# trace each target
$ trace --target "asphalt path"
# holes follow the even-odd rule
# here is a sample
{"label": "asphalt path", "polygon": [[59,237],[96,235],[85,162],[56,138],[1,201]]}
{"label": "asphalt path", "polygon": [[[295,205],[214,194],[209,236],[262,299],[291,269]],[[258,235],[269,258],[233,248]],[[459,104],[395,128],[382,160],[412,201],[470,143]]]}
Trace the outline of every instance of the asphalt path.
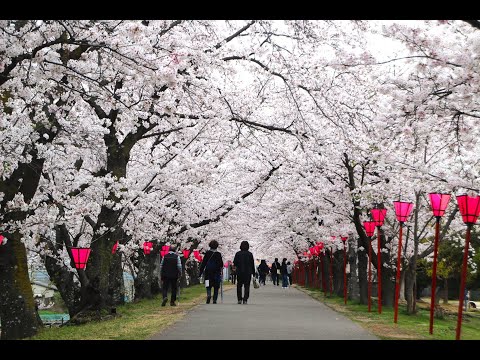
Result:
{"label": "asphalt path", "polygon": [[155,340],[289,340],[374,340],[378,338],[344,316],[332,310],[325,305],[315,300],[303,292],[292,287],[285,289],[267,282],[267,286],[262,286],[258,289],[250,288],[250,297],[247,304],[237,304],[236,289],[225,290],[222,304],[219,297],[217,304],[200,304],[188,312],[186,316],[150,339]]}

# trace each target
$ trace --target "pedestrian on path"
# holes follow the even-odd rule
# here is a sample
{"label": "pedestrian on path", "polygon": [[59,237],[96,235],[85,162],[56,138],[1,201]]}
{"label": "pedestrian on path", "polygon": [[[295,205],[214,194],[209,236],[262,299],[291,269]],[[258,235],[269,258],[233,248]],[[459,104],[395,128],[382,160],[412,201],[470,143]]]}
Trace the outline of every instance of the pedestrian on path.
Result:
{"label": "pedestrian on path", "polygon": [[161,306],[165,306],[168,300],[168,288],[171,287],[171,293],[170,306],[176,306],[177,286],[177,281],[180,276],[181,278],[182,271],[182,267],[180,257],[175,253],[176,249],[176,245],[170,245],[169,251],[162,259],[160,266],[160,271],[162,282],[162,290],[163,300]]}
{"label": "pedestrian on path", "polygon": [[282,285],[282,289],[287,289],[288,287],[288,280],[287,263],[287,259],[285,258],[283,258],[282,262],[281,267]]}
{"label": "pedestrian on path", "polygon": [[272,263],[271,270],[271,275],[273,283],[273,285],[275,285],[279,286],[279,283],[281,271],[281,266],[278,260],[278,258],[275,258],[274,262]]}
{"label": "pedestrian on path", "polygon": [[287,263],[287,271],[289,282],[289,286],[293,285],[292,284],[292,275],[293,267],[290,262],[289,260]]}
{"label": "pedestrian on path", "polygon": [[231,280],[232,284],[236,284],[236,279],[237,277],[236,272],[236,268],[234,264],[232,263],[229,264],[230,268]]}
{"label": "pedestrian on path", "polygon": [[[238,304],[246,304],[249,297],[249,293],[251,277],[255,274],[255,269],[254,258],[252,253],[248,251],[249,247],[248,241],[242,241],[240,247],[240,251],[235,254],[234,260],[234,264],[237,270],[237,296]],[[244,288],[244,293],[242,297],[242,287]]]}
{"label": "pedestrian on path", "polygon": [[211,299],[211,292],[212,286],[214,290],[213,297],[213,304],[217,304],[218,292],[222,279],[223,261],[221,253],[217,251],[219,244],[216,240],[212,240],[209,244],[210,249],[206,253],[204,257],[200,266],[199,275],[201,278],[202,273],[205,272],[205,285],[207,294],[206,303],[209,304]]}
{"label": "pedestrian on path", "polygon": [[258,268],[259,272],[260,279],[259,280],[260,284],[266,285],[266,277],[269,271],[268,264],[267,266],[266,260],[262,259],[260,264]]}

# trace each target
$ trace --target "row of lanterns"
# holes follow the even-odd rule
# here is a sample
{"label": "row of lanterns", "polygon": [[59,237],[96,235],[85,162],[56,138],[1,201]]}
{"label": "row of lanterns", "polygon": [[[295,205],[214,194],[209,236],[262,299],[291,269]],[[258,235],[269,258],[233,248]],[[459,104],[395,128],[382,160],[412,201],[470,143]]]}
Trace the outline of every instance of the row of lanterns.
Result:
{"label": "row of lanterns", "polygon": [[[463,257],[456,334],[456,340],[460,339],[461,332],[463,305],[466,281],[466,276],[469,244],[471,235],[471,230],[480,215],[480,196],[472,197],[465,194],[456,196],[458,205],[463,221],[467,226],[465,246]],[[431,207],[436,220],[432,277],[429,333],[433,335],[433,325],[435,302],[436,276],[437,266],[438,246],[440,230],[440,222],[448,205],[451,195],[444,193],[429,193]],[[381,315],[382,310],[381,269],[382,269],[381,252],[381,243],[380,228],[383,224],[386,216],[387,209],[376,208],[369,210],[374,221],[366,221],[363,223],[366,235],[370,238],[373,237],[376,226],[377,228],[377,264],[378,292],[378,311]],[[408,219],[413,208],[413,202],[394,201],[394,207],[397,220],[400,224],[396,273],[394,311],[394,322],[397,323],[398,319],[398,305],[400,290],[400,271],[403,229],[403,225]],[[368,311],[371,312],[371,270],[372,248],[370,239],[368,250],[369,263],[368,268]],[[310,253],[304,253],[304,256],[308,256],[319,255],[325,245],[321,242],[309,249]],[[341,238],[344,243],[344,300],[346,305],[347,296],[346,293],[347,288],[346,283],[346,253],[345,240],[348,238]]]}

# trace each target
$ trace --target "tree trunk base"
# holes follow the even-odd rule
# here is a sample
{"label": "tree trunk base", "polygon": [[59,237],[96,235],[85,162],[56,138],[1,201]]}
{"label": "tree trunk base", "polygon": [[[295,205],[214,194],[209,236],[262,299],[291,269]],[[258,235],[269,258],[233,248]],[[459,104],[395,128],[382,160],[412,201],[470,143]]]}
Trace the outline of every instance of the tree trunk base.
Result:
{"label": "tree trunk base", "polygon": [[80,312],[73,317],[69,320],[68,324],[78,325],[87,323],[93,321],[103,321],[113,319],[121,316],[122,315],[112,311],[116,308],[112,308],[109,313],[106,309],[102,310],[85,310]]}

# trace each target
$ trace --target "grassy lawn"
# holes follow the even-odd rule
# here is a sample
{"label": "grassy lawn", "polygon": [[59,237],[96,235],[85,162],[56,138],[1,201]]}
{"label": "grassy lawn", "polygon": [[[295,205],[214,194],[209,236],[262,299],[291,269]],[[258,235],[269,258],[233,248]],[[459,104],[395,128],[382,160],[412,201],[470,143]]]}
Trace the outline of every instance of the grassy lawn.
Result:
{"label": "grassy lawn", "polygon": [[[372,299],[372,312],[369,314],[367,305],[362,305],[349,300],[346,306],[344,303],[344,298],[333,295],[332,297],[326,296],[319,289],[305,288],[297,285],[296,287],[340,313],[351,319],[377,336],[382,339],[418,339],[425,340],[429,339],[442,340],[454,340],[456,328],[458,302],[451,301],[449,305],[446,306],[439,304],[447,310],[444,319],[434,319],[434,324],[433,335],[429,335],[429,313],[430,299],[426,299],[417,303],[417,313],[414,315],[407,315],[406,310],[406,304],[399,304],[398,319],[398,324],[393,323],[394,314],[393,307],[382,306],[382,314],[378,314],[377,305],[377,299]],[[480,312],[470,310],[466,313],[464,312],[461,336],[462,340],[480,340]]]}
{"label": "grassy lawn", "polygon": [[[114,319],[98,322],[93,322],[83,325],[56,327],[42,329],[36,336],[31,338],[37,340],[138,340],[148,339],[155,334],[160,332],[166,327],[184,317],[188,311],[196,305],[204,302],[206,296],[206,292],[203,284],[201,284],[182,289],[179,305],[175,307],[171,307],[168,302],[165,307],[161,307],[161,296],[148,300],[144,300],[134,303],[130,303],[117,307],[117,312],[121,316]],[[234,286],[225,282],[224,291]]]}

